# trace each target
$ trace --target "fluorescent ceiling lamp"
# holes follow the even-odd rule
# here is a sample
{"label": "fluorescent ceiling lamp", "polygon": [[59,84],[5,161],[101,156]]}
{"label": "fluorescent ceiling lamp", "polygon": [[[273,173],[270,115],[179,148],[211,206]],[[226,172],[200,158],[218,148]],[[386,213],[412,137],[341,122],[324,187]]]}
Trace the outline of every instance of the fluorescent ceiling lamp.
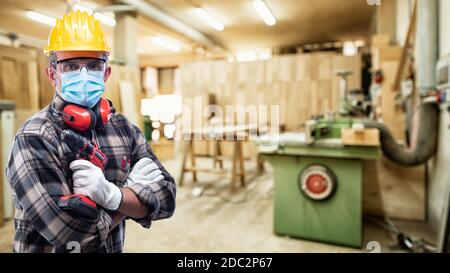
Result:
{"label": "fluorescent ceiling lamp", "polygon": [[353,56],[357,54],[358,50],[358,49],[354,42],[352,41],[345,41],[343,44],[343,54],[346,56]]}
{"label": "fluorescent ceiling lamp", "polygon": [[25,16],[34,21],[52,26],[54,26],[56,23],[56,18],[43,14],[38,12],[32,11],[26,11],[25,14]]}
{"label": "fluorescent ceiling lamp", "polygon": [[92,15],[93,11],[92,9],[87,7],[80,4],[75,4],[72,6],[72,10],[75,11],[86,12],[90,15]]}
{"label": "fluorescent ceiling lamp", "polygon": [[97,12],[93,14],[94,18],[98,20],[107,25],[111,26],[115,26],[116,24],[116,20],[113,18],[106,15],[102,13]]}
{"label": "fluorescent ceiling lamp", "polygon": [[180,51],[181,47],[181,44],[175,41],[160,37],[156,36],[154,37],[152,37],[152,42],[157,45],[163,48],[176,52]]}
{"label": "fluorescent ceiling lamp", "polygon": [[78,10],[82,12],[86,12],[90,15],[94,14],[92,15],[95,17],[94,18],[98,20],[104,24],[111,26],[115,26],[116,24],[116,20],[113,18],[102,13],[98,12],[93,13],[93,9],[90,8],[79,4],[75,4],[72,6],[72,10],[76,11]]}
{"label": "fluorescent ceiling lamp", "polygon": [[218,31],[220,31],[224,30],[224,25],[219,21],[208,13],[202,8],[199,7],[195,9],[195,11],[196,15],[206,23],[213,28]]}
{"label": "fluorescent ceiling lamp", "polygon": [[263,0],[253,0],[253,6],[261,18],[268,26],[272,26],[276,24],[276,20],[275,18]]}

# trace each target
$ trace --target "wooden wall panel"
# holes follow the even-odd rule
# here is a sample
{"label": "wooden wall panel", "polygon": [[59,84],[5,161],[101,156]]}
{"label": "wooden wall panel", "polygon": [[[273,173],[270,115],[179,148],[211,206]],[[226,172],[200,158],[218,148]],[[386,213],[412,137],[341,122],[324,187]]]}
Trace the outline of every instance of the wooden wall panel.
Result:
{"label": "wooden wall panel", "polygon": [[396,104],[396,100],[397,92],[394,92],[392,87],[394,82],[396,73],[398,66],[398,61],[389,61],[381,63],[381,67],[384,75],[384,81],[382,86],[381,101],[381,105],[382,117],[383,121],[387,126],[390,130],[395,138],[400,141],[405,141],[405,115],[404,111],[399,108]]}
{"label": "wooden wall panel", "polygon": [[336,75],[336,70],[347,69],[353,70],[354,74],[349,77],[349,88],[361,88],[361,56],[346,57],[332,52],[315,53],[278,56],[266,61],[261,61],[238,63],[229,63],[221,61],[203,62],[186,64],[180,67],[180,89],[184,98],[198,96],[206,92],[215,94],[217,98],[216,103],[225,109],[225,105],[258,105],[262,104],[267,106],[276,105],[280,106],[280,123],[288,130],[294,130],[300,128],[301,124],[314,114],[324,114],[329,111],[338,110],[339,96],[339,80]]}
{"label": "wooden wall panel", "polygon": [[412,167],[414,168],[401,166],[384,157],[380,160],[376,161],[364,161],[363,168],[363,207],[365,212],[393,218],[421,221],[426,220],[426,206],[425,175],[425,170],[424,166]]}
{"label": "wooden wall panel", "polygon": [[12,100],[16,103],[16,107],[20,109],[32,109],[37,111],[39,108],[39,94],[37,58],[36,51],[32,49],[15,48],[4,46],[0,46],[0,98]]}

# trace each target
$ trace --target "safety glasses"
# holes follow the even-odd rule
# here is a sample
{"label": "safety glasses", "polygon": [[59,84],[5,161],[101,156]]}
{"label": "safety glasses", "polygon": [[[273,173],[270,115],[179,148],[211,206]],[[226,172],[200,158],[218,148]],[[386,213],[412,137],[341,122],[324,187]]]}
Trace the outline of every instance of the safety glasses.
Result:
{"label": "safety glasses", "polygon": [[84,67],[86,68],[88,72],[100,72],[98,71],[104,72],[106,68],[106,61],[102,59],[92,58],[75,58],[71,59],[61,60],[56,62],[57,66],[61,69],[61,72],[69,72],[80,71]]}

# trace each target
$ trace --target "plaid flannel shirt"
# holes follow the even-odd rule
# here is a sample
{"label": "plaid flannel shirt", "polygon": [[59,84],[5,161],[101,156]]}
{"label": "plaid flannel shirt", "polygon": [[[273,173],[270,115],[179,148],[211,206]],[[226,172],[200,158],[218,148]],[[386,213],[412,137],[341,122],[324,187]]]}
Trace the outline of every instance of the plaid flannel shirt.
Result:
{"label": "plaid flannel shirt", "polygon": [[[59,130],[54,128],[67,129],[61,117],[52,114],[52,107],[50,104],[25,122],[16,134],[7,169],[7,177],[13,190],[16,211],[15,216],[15,236],[13,246],[14,252],[69,252],[74,245],[80,247],[81,252],[122,252],[125,235],[125,220],[111,230],[112,219],[110,213],[100,208],[97,220],[75,217],[59,208],[53,200],[61,196],[72,194],[73,181],[69,163],[77,157],[61,140]],[[176,186],[173,178],[161,164],[155,156],[146,140],[138,128],[122,115],[114,114],[103,130],[94,130],[89,136],[93,142],[97,144],[108,160],[104,173],[106,179],[120,187],[126,186],[126,179],[134,164],[141,158],[148,157],[158,164],[165,179],[161,182],[145,185],[138,183],[129,186],[137,195],[140,201],[149,207],[150,214],[142,219],[132,219],[148,229],[152,221],[167,218],[173,215],[175,207]],[[55,96],[53,103],[55,109],[62,110],[64,103],[59,96]]]}

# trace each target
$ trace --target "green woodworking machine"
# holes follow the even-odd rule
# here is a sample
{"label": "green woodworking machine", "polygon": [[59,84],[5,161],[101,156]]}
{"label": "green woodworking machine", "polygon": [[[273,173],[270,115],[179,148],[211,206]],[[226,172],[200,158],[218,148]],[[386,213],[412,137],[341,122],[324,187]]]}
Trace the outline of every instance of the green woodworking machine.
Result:
{"label": "green woodworking machine", "polygon": [[381,154],[378,145],[352,145],[344,144],[341,135],[342,129],[359,127],[351,118],[330,116],[313,119],[305,123],[305,132],[294,132],[284,133],[274,136],[265,135],[258,138],[256,142],[259,151],[274,168],[275,189],[274,198],[274,232],[277,234],[355,247],[362,247],[362,160],[377,160]]}

